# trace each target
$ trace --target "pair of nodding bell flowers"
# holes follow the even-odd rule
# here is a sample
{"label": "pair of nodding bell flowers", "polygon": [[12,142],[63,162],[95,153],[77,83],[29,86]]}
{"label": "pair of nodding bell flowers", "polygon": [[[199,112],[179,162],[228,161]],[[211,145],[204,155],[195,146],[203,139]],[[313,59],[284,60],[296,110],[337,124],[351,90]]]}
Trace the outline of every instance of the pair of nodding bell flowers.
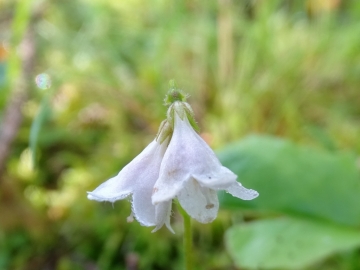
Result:
{"label": "pair of nodding bell flowers", "polygon": [[134,217],[144,226],[156,226],[152,232],[158,231],[164,224],[173,233],[170,223],[172,200],[176,198],[184,210],[193,218],[202,223],[210,223],[216,218],[219,206],[217,191],[224,190],[234,196],[244,200],[252,200],[258,196],[258,192],[244,187],[236,181],[237,177],[232,171],[222,165],[212,150],[196,131],[198,129],[192,109],[186,101],[187,96],[177,89],[171,89],[165,99],[165,105],[169,106],[167,113],[167,119],[162,122],[156,137],[142,152],[120,171],[118,175],[103,183],[93,191],[88,193],[88,199],[92,200],[113,202],[127,198],[131,198],[132,204],[132,212],[128,220],[131,221]]}

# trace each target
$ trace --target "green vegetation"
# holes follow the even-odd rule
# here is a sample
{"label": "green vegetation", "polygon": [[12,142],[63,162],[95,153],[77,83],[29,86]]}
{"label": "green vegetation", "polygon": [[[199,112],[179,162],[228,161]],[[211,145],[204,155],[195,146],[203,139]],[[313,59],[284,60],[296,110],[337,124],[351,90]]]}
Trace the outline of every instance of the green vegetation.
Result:
{"label": "green vegetation", "polygon": [[[263,269],[350,270],[360,269],[360,166],[360,5],[358,0],[256,1],[199,1],[131,0],[17,1],[3,0],[0,6],[0,269],[141,269],[178,270],[184,267],[182,244],[182,219],[175,206],[172,220],[175,236],[165,229],[152,234],[152,228],[142,227],[136,222],[129,224],[125,220],[130,213],[130,204],[125,201],[101,204],[87,200],[86,193],[116,173],[132,159],[156,136],[158,128],[166,113],[164,98],[172,79],[187,93],[203,138],[218,152],[222,162],[236,173],[244,186],[258,190],[260,197],[250,202],[232,200],[227,194],[223,194],[218,218],[212,223],[205,225],[193,222],[194,259],[195,269],[217,270],[234,269]],[[52,86],[48,89],[36,88],[35,77],[43,72],[51,76]]]}

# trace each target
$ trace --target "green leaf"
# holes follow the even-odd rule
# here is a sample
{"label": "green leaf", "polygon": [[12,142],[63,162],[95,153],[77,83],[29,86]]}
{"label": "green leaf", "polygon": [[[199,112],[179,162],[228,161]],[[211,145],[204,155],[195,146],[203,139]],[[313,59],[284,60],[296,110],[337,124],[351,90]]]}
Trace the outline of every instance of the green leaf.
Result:
{"label": "green leaf", "polygon": [[330,153],[294,144],[288,141],[271,137],[251,136],[239,142],[229,146],[218,154],[222,164],[238,175],[238,179],[245,187],[255,189],[260,193],[259,197],[251,201],[242,201],[227,194],[221,197],[223,207],[238,207],[249,208],[264,212],[279,212],[294,215],[302,215],[316,217],[347,225],[360,225],[360,209],[359,205],[360,189],[360,179],[355,157],[349,154],[339,153]]}
{"label": "green leaf", "polygon": [[33,163],[35,166],[36,162],[36,157],[38,137],[42,126],[48,117],[51,112],[51,109],[49,105],[49,96],[45,95],[43,98],[41,105],[39,109],[39,113],[38,114],[32,123],[30,131],[29,142],[29,144],[32,154]]}
{"label": "green leaf", "polygon": [[271,269],[275,268],[288,269],[297,269],[306,267],[323,259],[331,254],[353,248],[360,245],[360,232],[351,228],[316,222],[289,218],[279,218],[270,220],[262,220],[235,226],[231,228],[226,232],[225,239],[226,245],[229,252],[235,263],[239,267],[244,267],[248,269]]}
{"label": "green leaf", "polygon": [[14,1],[15,6],[14,11],[12,22],[11,30],[10,48],[9,55],[7,61],[5,76],[5,83],[8,84],[6,88],[5,86],[0,92],[0,107],[7,103],[6,102],[10,93],[14,87],[14,85],[19,78],[21,73],[21,60],[17,49],[21,43],[26,33],[27,28],[31,18],[31,14],[34,1]]}

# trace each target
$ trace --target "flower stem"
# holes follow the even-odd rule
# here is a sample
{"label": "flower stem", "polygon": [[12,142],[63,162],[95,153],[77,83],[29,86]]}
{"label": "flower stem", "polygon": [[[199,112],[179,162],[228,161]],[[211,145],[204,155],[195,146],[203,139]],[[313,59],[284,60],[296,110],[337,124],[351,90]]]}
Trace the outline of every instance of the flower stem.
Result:
{"label": "flower stem", "polygon": [[192,237],[191,220],[190,216],[187,214],[185,210],[181,207],[179,203],[177,203],[177,204],[179,211],[183,217],[184,227],[184,237],[183,235],[184,242],[185,267],[185,269],[188,270],[192,270],[193,268],[193,261],[192,242]]}

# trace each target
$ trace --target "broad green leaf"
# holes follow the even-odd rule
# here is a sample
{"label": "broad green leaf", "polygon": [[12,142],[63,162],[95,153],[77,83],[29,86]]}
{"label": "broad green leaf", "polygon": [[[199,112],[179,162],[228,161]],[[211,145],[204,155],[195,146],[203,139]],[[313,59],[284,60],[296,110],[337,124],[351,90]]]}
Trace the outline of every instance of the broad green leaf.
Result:
{"label": "broad green leaf", "polygon": [[351,228],[333,225],[329,223],[322,223],[304,220],[288,218],[279,218],[270,220],[262,220],[235,226],[231,228],[226,232],[225,239],[226,245],[229,252],[235,263],[239,267],[244,267],[248,269],[297,269],[306,267],[323,259],[331,254],[353,248],[360,245],[360,232]]}
{"label": "broad green leaf", "polygon": [[280,212],[290,214],[312,216],[329,220],[346,225],[360,225],[360,181],[359,172],[356,166],[356,158],[349,154],[337,153],[331,153],[294,144],[288,141],[271,137],[251,136],[239,142],[229,146],[220,153],[219,157],[224,166],[228,167],[238,175],[238,179],[245,187],[255,189],[260,193],[259,197],[251,201],[242,201],[227,194],[222,197],[222,206],[229,207],[243,207],[250,208],[260,211]]}

